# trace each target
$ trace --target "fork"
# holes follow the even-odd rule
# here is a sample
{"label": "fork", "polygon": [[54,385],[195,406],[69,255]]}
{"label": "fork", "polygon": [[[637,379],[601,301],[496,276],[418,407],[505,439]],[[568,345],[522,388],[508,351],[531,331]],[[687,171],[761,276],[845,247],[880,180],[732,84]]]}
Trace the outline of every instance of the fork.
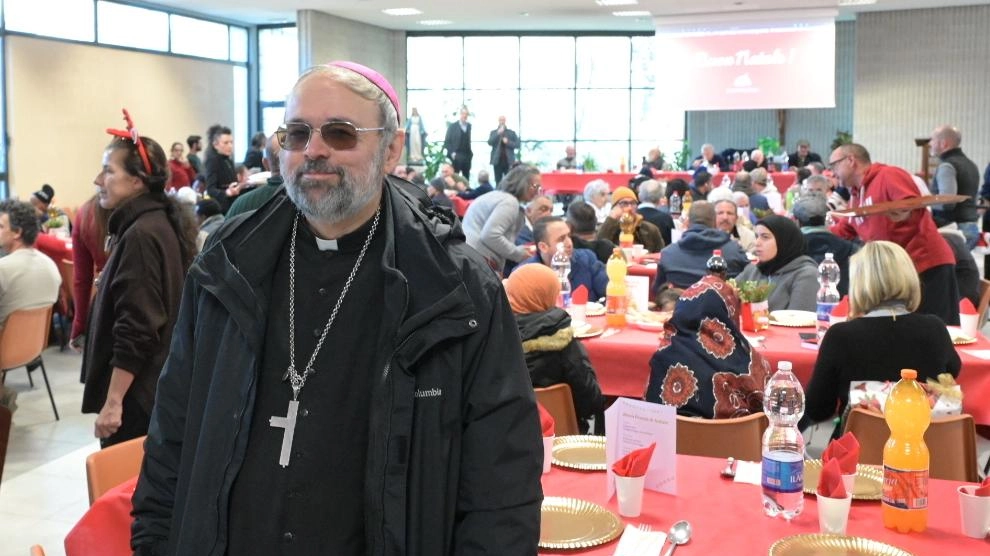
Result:
{"label": "fork", "polygon": [[653,528],[647,524],[641,524],[637,526],[637,528],[641,534],[638,541],[634,547],[635,550],[634,555],[638,555],[643,554],[645,550],[649,549],[653,541],[652,537],[649,535],[653,532]]}

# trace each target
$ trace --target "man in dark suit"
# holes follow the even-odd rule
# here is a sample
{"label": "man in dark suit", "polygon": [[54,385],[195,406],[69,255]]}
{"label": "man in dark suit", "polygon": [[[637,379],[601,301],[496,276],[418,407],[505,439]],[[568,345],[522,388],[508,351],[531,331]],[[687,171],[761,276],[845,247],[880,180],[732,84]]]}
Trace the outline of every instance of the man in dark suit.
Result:
{"label": "man in dark suit", "polygon": [[467,106],[461,108],[458,121],[450,124],[446,133],[444,145],[448,157],[451,161],[456,172],[461,173],[465,178],[469,178],[473,153],[471,147],[471,124],[467,121],[469,114]]}
{"label": "man in dark suit", "polygon": [[499,126],[490,132],[488,143],[492,148],[490,162],[494,169],[495,184],[498,184],[515,161],[515,150],[519,145],[519,140],[516,132],[506,127],[505,120],[505,116],[499,116],[498,120]]}
{"label": "man in dark suit", "polygon": [[643,216],[645,220],[653,224],[659,228],[665,245],[671,245],[671,231],[674,227],[674,222],[669,213],[659,207],[664,196],[665,191],[663,186],[655,180],[650,179],[643,182],[639,185],[638,192],[640,203],[637,209],[638,213]]}
{"label": "man in dark suit", "polygon": [[818,153],[815,153],[810,150],[810,143],[806,140],[802,139],[797,142],[797,149],[795,152],[788,154],[788,162],[791,167],[801,168],[811,163],[815,162],[822,163],[822,159]]}

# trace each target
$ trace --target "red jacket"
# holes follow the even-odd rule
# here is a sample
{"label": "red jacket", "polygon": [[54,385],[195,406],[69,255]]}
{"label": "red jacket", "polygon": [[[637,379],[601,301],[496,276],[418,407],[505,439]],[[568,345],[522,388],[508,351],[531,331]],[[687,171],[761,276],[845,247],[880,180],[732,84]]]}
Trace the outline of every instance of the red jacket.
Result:
{"label": "red jacket", "polygon": [[177,190],[182,187],[191,185],[196,180],[196,171],[188,163],[184,165],[173,158],[168,160],[171,175],[168,187],[171,190]]}
{"label": "red jacket", "polygon": [[[896,243],[906,250],[919,273],[943,264],[955,264],[954,254],[939,232],[929,211],[923,208],[914,210],[905,221],[895,222],[883,215],[843,218],[831,230],[841,237],[848,239],[860,238],[864,241],[885,240]],[[901,168],[874,163],[868,169],[862,180],[861,188],[851,190],[850,208],[921,196],[911,176]]]}

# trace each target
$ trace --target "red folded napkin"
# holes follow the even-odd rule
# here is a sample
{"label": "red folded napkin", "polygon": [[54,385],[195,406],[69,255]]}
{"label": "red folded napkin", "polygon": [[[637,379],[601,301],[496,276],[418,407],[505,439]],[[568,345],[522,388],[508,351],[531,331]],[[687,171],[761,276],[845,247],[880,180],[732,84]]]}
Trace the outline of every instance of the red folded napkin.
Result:
{"label": "red folded napkin", "polygon": [[972,303],[969,299],[964,297],[959,304],[959,314],[975,315],[979,315]]}
{"label": "red folded napkin", "polygon": [[817,489],[818,494],[825,497],[842,499],[847,497],[847,493],[843,482],[838,460],[833,459],[826,461],[821,472]]}
{"label": "red folded napkin", "polygon": [[654,443],[644,448],[638,449],[631,452],[613,464],[613,471],[616,475],[626,477],[640,477],[646,474],[656,444]]}
{"label": "red folded napkin", "polygon": [[554,419],[550,413],[545,409],[543,405],[537,402],[541,424],[542,434],[545,437],[555,436],[555,426]]}
{"label": "red folded napkin", "polygon": [[849,303],[848,296],[843,296],[840,301],[833,308],[831,312],[831,316],[842,317],[847,317],[849,310]]}
{"label": "red folded napkin", "polygon": [[572,305],[585,305],[588,301],[588,291],[585,285],[580,285],[572,291],[571,300]]}
{"label": "red folded napkin", "polygon": [[982,483],[980,487],[975,490],[974,494],[977,496],[990,497],[990,477],[987,477]]}
{"label": "red folded napkin", "polygon": [[848,475],[855,474],[860,452],[860,445],[852,432],[847,432],[840,438],[830,442],[822,455],[823,462],[827,462],[832,459],[837,460],[842,473]]}

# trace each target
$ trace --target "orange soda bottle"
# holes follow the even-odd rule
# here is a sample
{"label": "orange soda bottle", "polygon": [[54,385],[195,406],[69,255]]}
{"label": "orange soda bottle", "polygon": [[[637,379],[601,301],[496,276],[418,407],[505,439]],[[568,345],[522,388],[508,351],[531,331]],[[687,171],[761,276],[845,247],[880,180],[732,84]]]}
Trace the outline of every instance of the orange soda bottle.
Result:
{"label": "orange soda bottle", "polygon": [[626,324],[626,314],[628,302],[626,283],[627,265],[621,248],[615,248],[606,265],[606,272],[609,279],[606,289],[606,323],[608,327],[623,328]]}
{"label": "orange soda bottle", "polygon": [[883,474],[882,518],[885,527],[904,533],[911,532],[922,532],[927,528],[928,507],[929,451],[924,441],[924,434],[931,422],[931,410],[926,392],[917,381],[917,370],[902,369],[901,380],[896,384],[886,401],[884,415],[891,433],[883,451]]}

